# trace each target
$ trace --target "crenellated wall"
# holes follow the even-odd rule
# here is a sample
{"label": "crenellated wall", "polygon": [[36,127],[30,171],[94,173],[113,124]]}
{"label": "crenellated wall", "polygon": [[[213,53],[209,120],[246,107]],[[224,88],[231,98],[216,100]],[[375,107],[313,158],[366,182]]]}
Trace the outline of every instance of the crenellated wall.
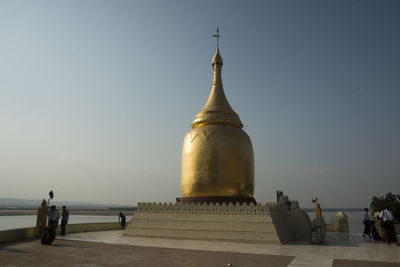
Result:
{"label": "crenellated wall", "polygon": [[187,214],[208,214],[227,215],[232,214],[237,215],[241,214],[246,215],[265,215],[269,214],[269,206],[277,206],[277,203],[268,203],[263,204],[259,203],[255,206],[253,203],[249,204],[243,203],[242,205],[238,203],[234,204],[230,202],[229,204],[223,203],[224,204],[215,203],[217,204],[209,203],[211,204],[203,203],[188,203],[182,204],[178,202],[176,203],[138,203],[138,207],[137,211],[134,216],[136,216],[138,212],[149,213],[164,213]]}

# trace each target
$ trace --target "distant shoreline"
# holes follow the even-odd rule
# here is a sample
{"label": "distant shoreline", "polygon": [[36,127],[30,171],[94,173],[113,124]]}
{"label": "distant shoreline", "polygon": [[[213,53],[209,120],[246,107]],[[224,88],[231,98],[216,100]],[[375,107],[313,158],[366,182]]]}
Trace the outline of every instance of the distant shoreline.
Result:
{"label": "distant shoreline", "polygon": [[[124,213],[127,216],[131,216],[136,212],[131,210],[127,211],[122,209],[120,210],[115,210],[103,209],[105,210],[97,209],[69,209],[71,215],[86,215],[107,216],[118,216],[120,211]],[[36,215],[37,213],[37,209],[0,209],[0,216],[9,216],[28,215]],[[60,208],[59,211],[61,210]]]}

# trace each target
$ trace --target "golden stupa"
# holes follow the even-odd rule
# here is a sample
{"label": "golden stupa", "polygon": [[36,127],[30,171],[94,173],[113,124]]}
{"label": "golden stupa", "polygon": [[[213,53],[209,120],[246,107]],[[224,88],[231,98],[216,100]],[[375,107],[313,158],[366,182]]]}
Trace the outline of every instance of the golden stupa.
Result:
{"label": "golden stupa", "polygon": [[182,153],[181,182],[182,197],[179,201],[186,202],[255,202],[253,197],[254,191],[254,158],[252,145],[249,137],[242,129],[243,125],[238,115],[231,107],[224,93],[221,75],[223,60],[220,54],[218,40],[219,36],[217,27],[217,34],[212,36],[217,37],[217,45],[216,52],[212,60],[214,76],[211,93],[206,104],[195,118],[192,124],[192,129],[184,138]]}

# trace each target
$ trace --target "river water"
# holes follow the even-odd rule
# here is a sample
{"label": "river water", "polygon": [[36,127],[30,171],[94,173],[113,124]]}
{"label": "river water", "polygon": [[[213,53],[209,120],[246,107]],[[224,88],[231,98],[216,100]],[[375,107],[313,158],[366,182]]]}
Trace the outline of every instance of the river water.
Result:
{"label": "river water", "polygon": [[[12,216],[0,216],[0,231],[21,228],[32,227],[36,226],[36,215],[14,215]],[[69,224],[88,223],[113,222],[118,222],[118,216],[109,216],[87,215],[70,215],[69,220]],[[131,220],[132,216],[126,216],[127,223]]]}

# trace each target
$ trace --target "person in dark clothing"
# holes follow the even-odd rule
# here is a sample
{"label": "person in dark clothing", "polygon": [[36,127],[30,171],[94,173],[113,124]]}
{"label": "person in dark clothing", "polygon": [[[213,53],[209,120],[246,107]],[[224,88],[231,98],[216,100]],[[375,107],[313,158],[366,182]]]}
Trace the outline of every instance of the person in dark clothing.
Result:
{"label": "person in dark clothing", "polygon": [[366,208],[364,209],[363,220],[364,228],[363,235],[361,236],[365,237],[365,235],[369,235],[367,236],[371,237],[371,231],[370,233],[371,227],[371,220],[368,214],[368,208]]}
{"label": "person in dark clothing", "polygon": [[125,215],[121,212],[119,214],[119,221],[121,225],[121,230],[124,230],[125,229],[126,219]]}
{"label": "person in dark clothing", "polygon": [[375,226],[375,221],[371,221],[371,232],[372,238],[376,241],[382,241],[382,238],[378,232]]}
{"label": "person in dark clothing", "polygon": [[393,242],[399,245],[397,238],[397,235],[394,226],[394,217],[392,213],[389,209],[390,208],[386,207],[385,210],[381,211],[379,217],[381,221],[382,230],[383,234],[383,238],[386,242],[388,245]]}
{"label": "person in dark clothing", "polygon": [[64,236],[65,236],[66,232],[66,224],[68,223],[69,217],[69,210],[65,208],[67,207],[65,206],[61,207],[63,208],[61,216],[61,235]]}
{"label": "person in dark clothing", "polygon": [[48,227],[50,231],[49,232],[51,239],[54,240],[56,236],[56,232],[60,216],[60,215],[57,209],[56,210],[56,206],[52,205],[50,209],[49,211],[48,209]]}

